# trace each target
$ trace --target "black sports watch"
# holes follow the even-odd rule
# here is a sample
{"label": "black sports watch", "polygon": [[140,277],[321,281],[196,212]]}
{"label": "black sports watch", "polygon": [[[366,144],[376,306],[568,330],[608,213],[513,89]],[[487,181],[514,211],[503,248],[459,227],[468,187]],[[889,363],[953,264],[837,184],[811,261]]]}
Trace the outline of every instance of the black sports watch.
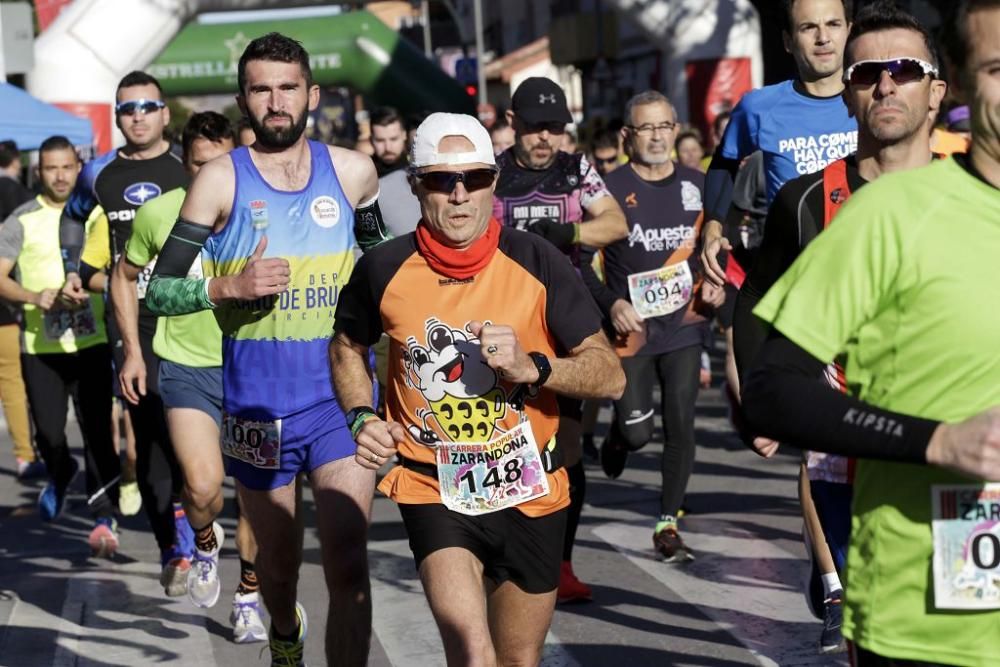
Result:
{"label": "black sports watch", "polygon": [[545,384],[551,374],[552,370],[549,360],[545,355],[539,352],[529,352],[528,355],[532,360],[539,374],[538,379],[533,383],[530,386],[533,391],[536,391]]}

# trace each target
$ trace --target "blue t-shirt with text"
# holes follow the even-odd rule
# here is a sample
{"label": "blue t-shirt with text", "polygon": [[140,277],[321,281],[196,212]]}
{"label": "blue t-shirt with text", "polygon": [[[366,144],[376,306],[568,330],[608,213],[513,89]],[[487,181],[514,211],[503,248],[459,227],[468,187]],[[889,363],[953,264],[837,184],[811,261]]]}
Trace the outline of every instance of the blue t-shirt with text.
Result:
{"label": "blue t-shirt with text", "polygon": [[821,170],[828,164],[854,153],[857,147],[857,122],[850,116],[841,96],[826,98],[811,97],[796,90],[794,81],[790,80],[748,92],[734,109],[719,150],[725,159],[739,160],[758,150],[762,150],[767,184],[767,200],[769,205],[785,182],[799,176]]}

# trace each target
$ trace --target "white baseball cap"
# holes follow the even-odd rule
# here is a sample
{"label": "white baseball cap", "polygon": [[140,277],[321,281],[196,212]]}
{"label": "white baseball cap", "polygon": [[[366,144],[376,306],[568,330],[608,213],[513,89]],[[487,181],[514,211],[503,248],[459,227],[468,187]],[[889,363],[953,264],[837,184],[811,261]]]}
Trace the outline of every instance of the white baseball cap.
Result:
{"label": "white baseball cap", "polygon": [[[437,112],[428,116],[417,128],[411,147],[410,167],[414,169],[434,165],[449,165],[475,163],[484,163],[495,167],[495,160],[492,143],[488,131],[475,117],[463,114]],[[448,136],[460,136],[470,140],[475,150],[456,153],[438,153],[438,147],[442,139]]]}

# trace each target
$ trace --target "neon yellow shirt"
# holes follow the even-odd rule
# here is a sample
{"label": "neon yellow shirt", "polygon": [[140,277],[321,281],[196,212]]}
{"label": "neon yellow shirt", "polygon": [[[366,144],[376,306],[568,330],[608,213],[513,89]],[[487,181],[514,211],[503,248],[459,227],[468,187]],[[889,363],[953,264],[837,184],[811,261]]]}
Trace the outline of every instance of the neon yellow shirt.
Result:
{"label": "neon yellow shirt", "polygon": [[[952,158],[916,170],[886,175],[852,195],[832,226],[811,243],[753,312],[823,362],[847,353],[846,376],[851,392],[865,402],[892,411],[948,422],[960,421],[1000,403],[1000,295],[997,259],[1000,255],[1000,191],[970,174]],[[948,611],[935,609],[932,572],[931,488],[932,484],[970,484],[970,480],[931,466],[862,460],[857,467],[847,568],[844,634],[866,649],[891,658],[983,667],[1000,661],[1000,608],[986,611]]]}
{"label": "neon yellow shirt", "polygon": [[[203,368],[221,366],[221,332],[214,315],[210,310],[187,315],[158,318],[153,344],[154,351],[160,358],[187,366]],[[146,267],[140,277],[140,289],[144,294],[144,286],[152,272],[152,266],[178,217],[185,195],[185,188],[177,188],[149,201],[138,209],[133,222],[132,231],[126,246],[126,258],[133,264]],[[200,255],[191,266],[188,278],[203,278]]]}

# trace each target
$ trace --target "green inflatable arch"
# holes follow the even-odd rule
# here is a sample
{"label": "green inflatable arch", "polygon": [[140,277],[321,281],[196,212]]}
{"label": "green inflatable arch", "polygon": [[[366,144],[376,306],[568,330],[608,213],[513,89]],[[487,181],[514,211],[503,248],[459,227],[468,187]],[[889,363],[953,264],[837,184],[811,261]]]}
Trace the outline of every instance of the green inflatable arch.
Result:
{"label": "green inflatable arch", "polygon": [[309,53],[315,82],[322,86],[347,86],[367,96],[378,104],[392,105],[405,113],[425,111],[475,112],[475,102],[460,85],[409,43],[367,11],[355,11],[336,16],[302,19],[222,24],[188,24],[147,70],[161,81],[167,95],[186,95],[235,93],[237,88],[237,65],[239,58],[249,41],[268,32],[276,31],[299,40]]}

